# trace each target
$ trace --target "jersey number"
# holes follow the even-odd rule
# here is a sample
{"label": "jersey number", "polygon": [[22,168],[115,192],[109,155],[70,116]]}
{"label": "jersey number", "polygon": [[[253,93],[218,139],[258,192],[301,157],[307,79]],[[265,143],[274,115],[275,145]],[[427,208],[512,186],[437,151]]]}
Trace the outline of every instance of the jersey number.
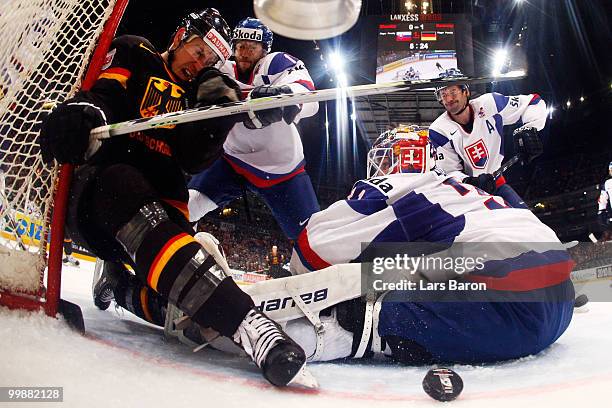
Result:
{"label": "jersey number", "polygon": [[[444,180],[443,184],[450,186],[462,196],[466,195],[471,191],[452,177],[451,177]],[[511,207],[507,205],[498,203],[492,196],[482,203],[487,209],[491,210],[507,208]],[[479,195],[486,196],[490,196],[478,188],[475,188]]]}

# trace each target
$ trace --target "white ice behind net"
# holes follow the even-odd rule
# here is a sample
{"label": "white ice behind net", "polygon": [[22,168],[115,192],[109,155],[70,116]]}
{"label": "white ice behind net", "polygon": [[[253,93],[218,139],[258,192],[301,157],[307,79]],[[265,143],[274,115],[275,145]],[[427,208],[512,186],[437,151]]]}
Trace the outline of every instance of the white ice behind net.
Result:
{"label": "white ice behind net", "polygon": [[0,289],[16,291],[36,292],[40,285],[46,264],[46,256],[53,187],[57,174],[57,167],[43,163],[36,141],[42,120],[54,105],[73,95],[79,87],[100,33],[114,6],[116,0],[2,0],[0,4],[0,231]]}

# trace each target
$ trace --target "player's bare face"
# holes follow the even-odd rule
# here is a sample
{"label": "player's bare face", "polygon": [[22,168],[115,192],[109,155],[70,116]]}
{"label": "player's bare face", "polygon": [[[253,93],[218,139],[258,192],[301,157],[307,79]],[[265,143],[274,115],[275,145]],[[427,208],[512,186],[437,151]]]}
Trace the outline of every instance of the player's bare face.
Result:
{"label": "player's bare face", "polygon": [[237,69],[242,74],[250,72],[258,61],[264,56],[263,43],[247,40],[241,40],[236,43],[234,47],[234,53]]}
{"label": "player's bare face", "polygon": [[465,107],[467,103],[467,92],[460,87],[455,85],[446,88],[440,91],[441,101],[446,110],[451,114],[455,115],[461,112]]}
{"label": "player's bare face", "polygon": [[182,42],[180,46],[174,51],[174,57],[171,68],[174,74],[179,77],[182,81],[188,82],[195,78],[202,69],[213,66],[219,61],[219,57],[214,52],[199,36],[193,36],[186,41]]}

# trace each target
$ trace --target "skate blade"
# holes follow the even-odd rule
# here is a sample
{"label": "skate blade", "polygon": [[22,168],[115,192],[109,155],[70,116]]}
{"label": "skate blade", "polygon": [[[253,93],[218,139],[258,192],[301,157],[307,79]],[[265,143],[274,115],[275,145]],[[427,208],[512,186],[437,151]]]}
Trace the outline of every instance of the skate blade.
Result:
{"label": "skate blade", "polygon": [[287,385],[294,386],[299,386],[310,389],[318,389],[319,387],[318,381],[316,379],[309,370],[306,369],[305,364],[292,380]]}

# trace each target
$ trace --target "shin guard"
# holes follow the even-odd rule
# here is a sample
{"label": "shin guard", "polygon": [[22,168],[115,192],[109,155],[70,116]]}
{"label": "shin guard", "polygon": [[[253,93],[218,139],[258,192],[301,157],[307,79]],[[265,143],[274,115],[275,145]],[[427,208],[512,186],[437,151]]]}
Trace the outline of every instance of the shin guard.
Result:
{"label": "shin guard", "polygon": [[235,332],[247,313],[254,305],[252,299],[238,287],[231,277],[218,267],[215,258],[219,258],[219,254],[211,254],[204,249],[202,245],[180,227],[171,221],[160,203],[154,202],[144,205],[137,214],[117,232],[116,237],[136,265],[137,275],[147,282],[148,286],[163,296],[185,313],[195,322],[204,327],[210,327],[225,336],[230,336]]}

